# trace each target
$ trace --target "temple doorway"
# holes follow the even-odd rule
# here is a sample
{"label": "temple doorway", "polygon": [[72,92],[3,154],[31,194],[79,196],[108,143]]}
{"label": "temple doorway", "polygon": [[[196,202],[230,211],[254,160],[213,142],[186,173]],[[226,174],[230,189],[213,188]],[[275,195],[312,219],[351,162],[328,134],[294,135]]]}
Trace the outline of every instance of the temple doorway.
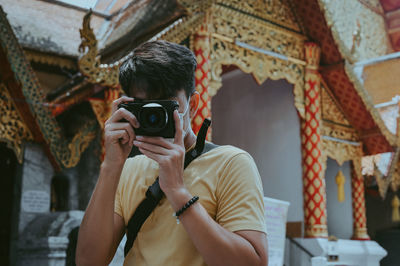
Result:
{"label": "temple doorway", "polygon": [[0,143],[0,208],[1,212],[0,227],[0,265],[10,265],[10,245],[11,237],[12,221],[12,217],[14,190],[14,184],[16,172],[17,164],[17,160],[13,151],[7,148],[4,143]]}
{"label": "temple doorway", "polygon": [[294,105],[293,85],[289,84],[286,80],[267,80],[259,86],[251,75],[237,69],[222,75],[223,85],[212,99],[212,139],[217,145],[230,144],[245,150],[254,158],[262,179],[265,196],[290,202],[288,221],[303,221],[303,208],[301,154],[300,119]]}

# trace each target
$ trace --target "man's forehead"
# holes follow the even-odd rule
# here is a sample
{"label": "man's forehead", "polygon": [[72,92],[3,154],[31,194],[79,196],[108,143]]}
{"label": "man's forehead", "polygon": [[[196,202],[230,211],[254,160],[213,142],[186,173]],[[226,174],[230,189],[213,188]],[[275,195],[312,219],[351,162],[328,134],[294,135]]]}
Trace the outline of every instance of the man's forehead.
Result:
{"label": "man's forehead", "polygon": [[141,100],[174,100],[178,101],[181,97],[181,99],[186,98],[185,95],[186,94],[184,90],[180,91],[178,91],[176,96],[168,97],[167,97],[160,95],[152,95],[148,96],[145,91],[133,91],[131,97]]}

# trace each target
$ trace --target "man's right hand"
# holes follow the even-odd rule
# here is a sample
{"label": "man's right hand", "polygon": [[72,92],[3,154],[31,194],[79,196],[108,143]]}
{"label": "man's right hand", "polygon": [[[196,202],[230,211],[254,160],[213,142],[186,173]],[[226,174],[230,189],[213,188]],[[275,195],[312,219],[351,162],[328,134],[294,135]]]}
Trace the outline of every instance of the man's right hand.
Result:
{"label": "man's right hand", "polygon": [[[128,97],[124,96],[112,102],[112,113],[109,119],[105,122],[104,135],[104,139],[105,155],[104,162],[111,165],[123,165],[131,150],[133,146],[133,142],[136,137],[134,132],[133,127],[137,128],[139,127],[139,123],[134,115],[130,112],[123,108],[118,108],[118,104],[125,102],[131,102],[135,99]],[[121,122],[124,118],[127,122]]]}

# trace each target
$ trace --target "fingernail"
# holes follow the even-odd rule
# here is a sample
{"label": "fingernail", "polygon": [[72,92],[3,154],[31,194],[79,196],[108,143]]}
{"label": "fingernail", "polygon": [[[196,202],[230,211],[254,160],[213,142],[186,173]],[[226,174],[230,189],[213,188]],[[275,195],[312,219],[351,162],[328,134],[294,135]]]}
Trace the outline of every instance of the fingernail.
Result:
{"label": "fingernail", "polygon": [[136,139],[139,140],[143,140],[143,136],[136,136]]}
{"label": "fingernail", "polygon": [[138,145],[140,142],[135,140],[133,142],[134,145]]}

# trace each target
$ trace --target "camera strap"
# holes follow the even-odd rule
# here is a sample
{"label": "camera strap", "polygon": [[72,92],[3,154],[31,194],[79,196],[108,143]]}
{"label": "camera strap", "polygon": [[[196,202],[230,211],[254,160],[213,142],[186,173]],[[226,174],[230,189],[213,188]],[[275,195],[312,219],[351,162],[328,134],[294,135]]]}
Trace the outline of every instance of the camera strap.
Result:
{"label": "camera strap", "polygon": [[[146,196],[144,200],[139,204],[134,213],[130,219],[126,228],[127,240],[124,249],[124,256],[126,256],[132,247],[135,240],[140,229],[146,220],[159,203],[164,196],[164,194],[160,187],[159,182],[159,177],[157,177],[154,183],[150,186],[146,192]],[[185,156],[184,165],[184,169],[195,159],[201,155],[211,150],[218,146],[212,143],[206,143],[205,141],[208,129],[212,121],[206,118],[203,123],[199,131],[197,138],[195,147],[191,151],[186,152]]]}

